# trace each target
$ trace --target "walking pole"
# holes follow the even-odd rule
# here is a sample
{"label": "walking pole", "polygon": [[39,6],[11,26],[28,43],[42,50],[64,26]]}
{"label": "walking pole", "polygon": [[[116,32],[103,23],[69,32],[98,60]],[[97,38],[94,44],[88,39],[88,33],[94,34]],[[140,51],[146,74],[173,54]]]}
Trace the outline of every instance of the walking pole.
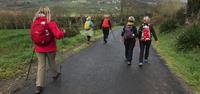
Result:
{"label": "walking pole", "polygon": [[[64,56],[64,35],[61,39],[62,43],[62,49],[61,52],[63,58]],[[62,67],[60,63],[60,65],[60,71],[61,73],[61,69]],[[62,30],[65,32],[65,29]]]}
{"label": "walking pole", "polygon": [[111,29],[111,33],[114,39],[115,41],[116,39],[116,38],[112,30]]}
{"label": "walking pole", "polygon": [[33,50],[29,64],[28,71],[27,73],[26,80],[28,80],[31,68],[33,62],[33,58],[35,53],[35,51]]}
{"label": "walking pole", "polygon": [[[62,42],[62,50],[61,48],[62,59],[64,56],[64,39],[63,41],[64,35],[61,40]],[[61,74],[61,69],[62,67],[60,62],[60,64],[60,72]]]}

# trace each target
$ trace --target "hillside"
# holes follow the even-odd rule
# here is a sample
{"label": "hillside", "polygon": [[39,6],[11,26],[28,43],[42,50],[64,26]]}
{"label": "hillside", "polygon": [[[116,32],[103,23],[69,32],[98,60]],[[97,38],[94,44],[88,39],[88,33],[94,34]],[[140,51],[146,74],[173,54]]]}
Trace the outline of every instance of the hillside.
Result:
{"label": "hillside", "polygon": [[52,5],[50,6],[55,5],[57,5],[63,3],[62,1],[64,0],[0,0],[0,9],[10,9],[12,10],[17,9],[21,9],[32,8],[37,7],[43,5]]}
{"label": "hillside", "polygon": [[[41,6],[46,6],[55,7],[52,9],[62,11],[66,13],[66,15],[70,15],[89,14],[93,13],[97,14],[100,14],[105,12],[108,13],[108,12],[115,13],[120,13],[121,1],[122,0],[0,0],[0,10],[6,10],[4,9],[13,10],[23,10],[37,8]],[[163,1],[167,1],[165,0],[123,0],[123,3],[128,4],[123,6],[127,8],[131,8],[136,9],[133,11],[138,11],[150,9],[148,6],[153,6],[153,7],[157,5]],[[186,0],[182,0],[184,1]]]}
{"label": "hillside", "polygon": [[[15,9],[32,8],[37,7],[43,5],[49,5],[51,6],[63,4],[73,4],[71,5],[80,4],[91,4],[87,7],[93,6],[91,5],[102,4],[107,4],[111,6],[114,4],[119,4],[121,0],[0,0],[0,9]],[[142,5],[142,3],[149,4],[156,4],[160,2],[161,1],[163,0],[127,0],[129,2],[141,3]],[[125,1],[127,1],[125,0],[123,0]],[[97,5],[96,7],[98,7]]]}

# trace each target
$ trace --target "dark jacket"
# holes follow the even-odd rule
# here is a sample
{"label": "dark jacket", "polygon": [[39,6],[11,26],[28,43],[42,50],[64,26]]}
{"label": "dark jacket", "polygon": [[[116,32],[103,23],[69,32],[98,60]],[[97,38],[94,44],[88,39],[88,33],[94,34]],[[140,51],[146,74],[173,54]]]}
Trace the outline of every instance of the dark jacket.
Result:
{"label": "dark jacket", "polygon": [[152,39],[152,35],[156,41],[158,40],[157,36],[153,27],[153,25],[145,23],[143,23],[140,27],[138,31],[138,37],[140,41],[141,39],[143,30],[143,26],[146,25],[148,25],[150,29],[150,34],[151,34],[150,38]]}

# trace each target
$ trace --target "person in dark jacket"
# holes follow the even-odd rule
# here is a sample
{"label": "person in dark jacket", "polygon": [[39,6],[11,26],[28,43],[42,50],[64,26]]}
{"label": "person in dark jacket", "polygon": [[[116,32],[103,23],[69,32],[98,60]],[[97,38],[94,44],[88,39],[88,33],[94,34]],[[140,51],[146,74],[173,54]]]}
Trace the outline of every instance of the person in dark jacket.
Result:
{"label": "person in dark jacket", "polygon": [[[152,36],[153,36],[156,42],[157,47],[158,45],[158,39],[156,35],[155,31],[153,27],[150,23],[150,18],[147,16],[143,18],[143,22],[138,31],[138,35],[140,46],[140,50],[139,63],[139,67],[142,67],[144,63],[148,63],[149,51],[151,44],[152,40]],[[144,57],[144,53],[145,51],[145,55]],[[143,60],[144,58],[144,62]]]}
{"label": "person in dark jacket", "polygon": [[100,29],[102,29],[103,33],[104,42],[106,45],[107,41],[109,35],[109,32],[112,31],[112,27],[111,23],[109,19],[109,15],[104,15],[104,19],[102,20],[100,25]]}
{"label": "person in dark jacket", "polygon": [[133,50],[136,42],[137,33],[137,29],[135,25],[134,27],[134,23],[135,19],[133,16],[130,16],[128,19],[128,23],[124,26],[123,31],[121,34],[122,38],[123,37],[125,48],[125,54],[126,60],[128,63],[128,65],[131,65],[132,61],[133,54]]}

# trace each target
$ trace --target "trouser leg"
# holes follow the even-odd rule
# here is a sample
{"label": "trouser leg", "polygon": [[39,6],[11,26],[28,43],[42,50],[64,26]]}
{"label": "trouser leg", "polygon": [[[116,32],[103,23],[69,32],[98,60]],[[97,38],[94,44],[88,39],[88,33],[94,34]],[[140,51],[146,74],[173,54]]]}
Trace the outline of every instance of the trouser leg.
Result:
{"label": "trouser leg", "polygon": [[37,53],[36,51],[36,54],[38,58],[38,66],[37,73],[36,82],[36,86],[44,87],[45,77],[46,62],[46,53]]}
{"label": "trouser leg", "polygon": [[109,29],[103,29],[104,41],[107,42],[107,39],[109,35]]}
{"label": "trouser leg", "polygon": [[135,44],[135,40],[133,39],[131,39],[130,42],[128,54],[129,56],[128,57],[130,58],[127,60],[131,62],[133,57],[133,51]]}
{"label": "trouser leg", "polygon": [[141,41],[140,42],[140,51],[139,62],[143,62],[144,50],[145,46],[145,42]]}
{"label": "trouser leg", "polygon": [[125,56],[128,61],[128,57],[129,45],[129,41],[127,40],[124,41],[125,49]]}
{"label": "trouser leg", "polygon": [[132,60],[133,55],[133,51],[135,44],[135,40],[133,39],[132,39],[125,40],[125,44],[124,42],[125,46],[125,52],[127,60],[131,62]]}
{"label": "trouser leg", "polygon": [[146,61],[147,60],[149,55],[149,50],[151,45],[151,41],[149,40],[150,41],[146,41],[145,56]]}
{"label": "trouser leg", "polygon": [[54,75],[58,74],[59,72],[55,59],[56,56],[56,52],[50,52],[52,53],[47,53],[48,64],[49,64],[50,69]]}
{"label": "trouser leg", "polygon": [[90,41],[91,37],[92,36],[87,36],[87,40]]}

